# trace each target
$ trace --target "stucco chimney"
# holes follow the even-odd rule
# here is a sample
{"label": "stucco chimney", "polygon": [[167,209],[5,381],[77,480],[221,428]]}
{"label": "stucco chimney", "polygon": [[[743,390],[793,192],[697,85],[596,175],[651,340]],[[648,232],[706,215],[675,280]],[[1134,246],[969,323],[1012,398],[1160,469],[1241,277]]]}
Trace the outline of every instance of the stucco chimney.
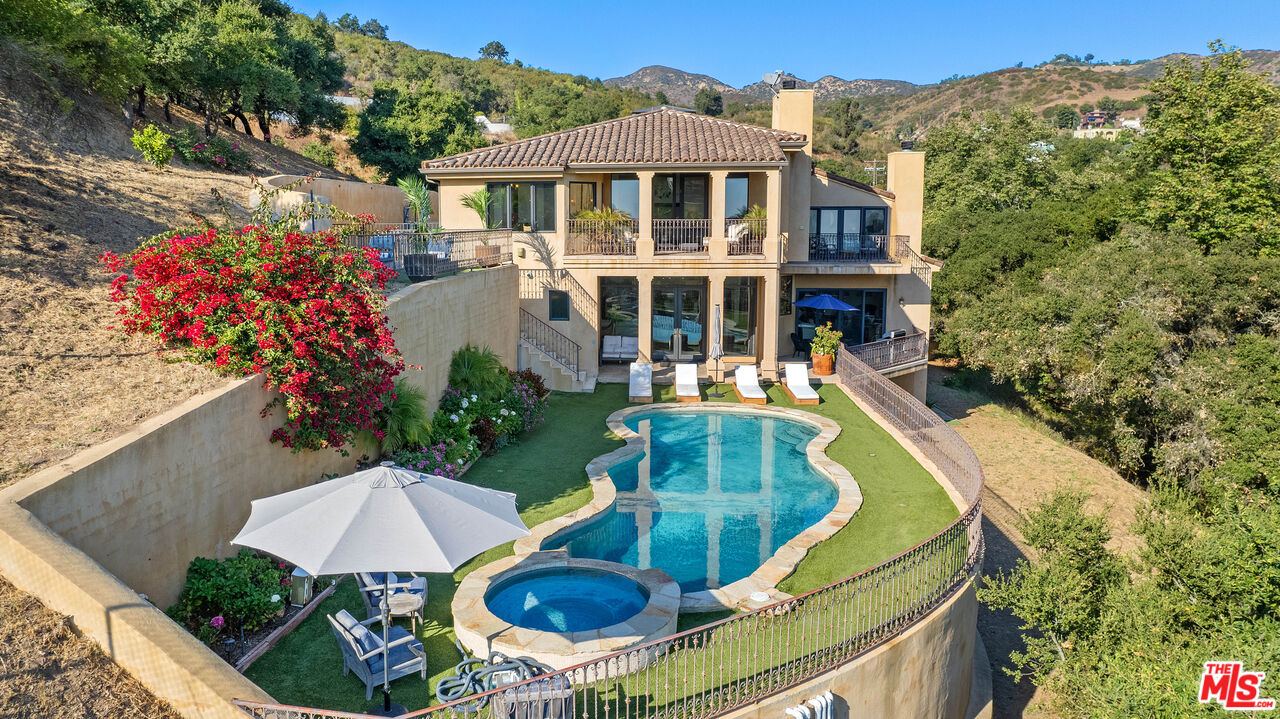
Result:
{"label": "stucco chimney", "polygon": [[811,153],[813,129],[814,93],[812,89],[780,89],[773,101],[772,110],[772,128],[794,132],[803,133],[808,141],[805,148],[806,155]]}
{"label": "stucco chimney", "polygon": [[921,251],[925,154],[917,151],[905,150],[887,154],[887,189],[895,195],[891,220],[891,234],[909,236],[912,248],[917,252]]}

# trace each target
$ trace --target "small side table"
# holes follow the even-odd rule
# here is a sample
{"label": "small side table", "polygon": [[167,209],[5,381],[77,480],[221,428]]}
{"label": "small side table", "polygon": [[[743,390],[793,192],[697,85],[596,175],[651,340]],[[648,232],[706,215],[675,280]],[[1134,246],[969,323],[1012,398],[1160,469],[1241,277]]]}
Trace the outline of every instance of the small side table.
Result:
{"label": "small side table", "polygon": [[386,603],[386,610],[391,619],[400,616],[410,616],[412,631],[416,634],[418,624],[423,621],[422,612],[425,596],[409,592],[400,591],[392,593]]}

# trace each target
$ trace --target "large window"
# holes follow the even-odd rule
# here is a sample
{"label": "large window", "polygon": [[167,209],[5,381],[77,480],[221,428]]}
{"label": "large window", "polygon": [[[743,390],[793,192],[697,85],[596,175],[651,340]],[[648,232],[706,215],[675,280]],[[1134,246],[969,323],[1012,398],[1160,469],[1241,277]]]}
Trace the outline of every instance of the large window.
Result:
{"label": "large window", "polygon": [[596,209],[596,184],[592,182],[584,182],[574,181],[569,183],[569,217],[575,217],[580,211]]}
{"label": "large window", "polygon": [[812,207],[810,211],[810,235],[838,236],[881,235],[887,233],[887,208],[881,207]]}
{"label": "large window", "polygon": [[743,172],[728,175],[725,182],[725,217],[732,219],[740,218],[749,210],[749,176]]}
{"label": "large window", "polygon": [[709,210],[708,175],[699,174],[654,174],[652,185],[653,217],[657,219],[705,219],[710,217]]}
{"label": "large window", "polygon": [[724,287],[722,327],[723,350],[726,355],[754,356],[756,352],[755,333],[756,329],[758,277],[729,277],[724,280]]}
{"label": "large window", "polygon": [[852,345],[875,341],[886,331],[885,289],[837,289],[803,288],[796,291],[796,299],[800,300],[821,294],[828,294],[855,307],[857,311],[816,310],[802,307],[795,307],[796,327],[801,336],[808,339],[813,337],[815,326],[831,322],[834,328],[843,332],[842,342]]}
{"label": "large window", "polygon": [[601,331],[603,335],[614,335],[626,337],[638,337],[638,318],[639,314],[638,291],[638,280],[634,277],[601,277],[600,282],[600,293]]}
{"label": "large window", "polygon": [[638,175],[620,173],[611,175],[610,200],[611,208],[624,213],[630,218],[639,218],[639,184]]}
{"label": "large window", "polygon": [[490,207],[488,220],[490,225],[519,230],[542,231],[554,231],[556,227],[556,217],[555,182],[521,182],[519,183],[489,183],[485,186],[495,199]]}

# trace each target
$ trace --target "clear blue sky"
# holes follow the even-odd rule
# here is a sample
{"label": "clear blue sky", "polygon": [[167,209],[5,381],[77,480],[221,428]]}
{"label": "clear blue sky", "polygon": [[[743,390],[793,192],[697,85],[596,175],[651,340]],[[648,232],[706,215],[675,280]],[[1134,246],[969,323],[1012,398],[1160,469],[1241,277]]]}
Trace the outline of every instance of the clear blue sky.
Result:
{"label": "clear blue sky", "polygon": [[466,0],[447,2],[388,0],[291,0],[295,10],[309,14],[323,10],[332,20],[349,11],[363,20],[373,17],[390,27],[389,38],[417,47],[473,58],[482,44],[497,39],[524,64],[605,79],[656,63],[711,76],[736,87],[758,80],[763,72],[779,68],[809,81],[829,73],[846,79],[882,78],[930,84],[953,74],[974,74],[1025,62],[1030,65],[1062,52],[1107,60],[1152,58],[1172,52],[1206,52],[1206,42],[1218,38],[1245,49],[1280,49],[1280,0],[1203,0],[1044,2],[937,0],[818,3],[790,2],[732,2],[592,0],[573,2]]}

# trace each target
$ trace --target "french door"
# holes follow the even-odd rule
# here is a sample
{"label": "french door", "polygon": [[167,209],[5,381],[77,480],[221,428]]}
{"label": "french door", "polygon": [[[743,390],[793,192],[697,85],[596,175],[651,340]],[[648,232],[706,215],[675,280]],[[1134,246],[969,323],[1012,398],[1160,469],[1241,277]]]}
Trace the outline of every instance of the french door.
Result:
{"label": "french door", "polygon": [[679,278],[658,278],[654,281],[652,295],[652,345],[655,355],[661,354],[668,361],[696,361],[704,357],[706,352],[705,309],[706,281],[701,279]]}

